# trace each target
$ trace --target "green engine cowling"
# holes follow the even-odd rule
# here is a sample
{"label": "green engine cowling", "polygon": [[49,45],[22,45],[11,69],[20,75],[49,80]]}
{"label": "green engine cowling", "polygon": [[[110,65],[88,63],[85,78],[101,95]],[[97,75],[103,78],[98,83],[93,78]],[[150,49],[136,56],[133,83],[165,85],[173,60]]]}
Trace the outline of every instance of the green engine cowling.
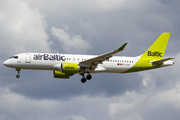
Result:
{"label": "green engine cowling", "polygon": [[80,68],[78,65],[79,64],[73,63],[64,62],[62,63],[61,64],[61,72],[64,73],[69,74],[73,74],[78,72]]}
{"label": "green engine cowling", "polygon": [[54,71],[53,70],[54,78],[60,78],[67,79],[71,76],[79,71],[80,67],[79,68],[78,64],[74,63],[62,62],[64,63],[54,65],[53,67]]}
{"label": "green engine cowling", "polygon": [[71,75],[72,74],[63,73],[60,71],[53,71],[54,77],[55,78],[59,78],[68,79]]}

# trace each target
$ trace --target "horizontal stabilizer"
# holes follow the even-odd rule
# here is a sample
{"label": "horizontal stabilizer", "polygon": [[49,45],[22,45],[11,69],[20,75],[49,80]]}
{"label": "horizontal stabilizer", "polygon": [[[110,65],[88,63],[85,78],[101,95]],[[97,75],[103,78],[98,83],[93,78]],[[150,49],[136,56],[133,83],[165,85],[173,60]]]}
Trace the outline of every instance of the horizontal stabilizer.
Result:
{"label": "horizontal stabilizer", "polygon": [[160,64],[166,61],[173,59],[176,59],[174,58],[167,58],[165,59],[160,60],[151,62],[155,64]]}

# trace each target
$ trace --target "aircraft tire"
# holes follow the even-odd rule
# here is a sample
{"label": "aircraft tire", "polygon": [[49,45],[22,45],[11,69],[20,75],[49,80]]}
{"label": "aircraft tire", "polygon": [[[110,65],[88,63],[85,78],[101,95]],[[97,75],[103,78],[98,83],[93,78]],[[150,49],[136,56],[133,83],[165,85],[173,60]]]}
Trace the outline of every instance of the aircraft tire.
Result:
{"label": "aircraft tire", "polygon": [[86,79],[89,80],[93,77],[91,76],[90,74],[86,76]]}
{"label": "aircraft tire", "polygon": [[20,75],[16,75],[16,78],[20,78]]}
{"label": "aircraft tire", "polygon": [[83,83],[87,82],[86,81],[86,78],[82,78],[81,81]]}

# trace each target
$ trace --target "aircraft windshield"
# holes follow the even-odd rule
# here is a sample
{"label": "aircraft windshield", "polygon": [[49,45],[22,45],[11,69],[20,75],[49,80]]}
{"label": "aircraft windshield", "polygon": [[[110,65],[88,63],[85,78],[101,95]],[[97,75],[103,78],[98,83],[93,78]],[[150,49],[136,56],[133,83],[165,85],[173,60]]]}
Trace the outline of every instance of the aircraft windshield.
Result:
{"label": "aircraft windshield", "polygon": [[9,57],[11,58],[18,59],[18,56],[11,56],[13,57]]}

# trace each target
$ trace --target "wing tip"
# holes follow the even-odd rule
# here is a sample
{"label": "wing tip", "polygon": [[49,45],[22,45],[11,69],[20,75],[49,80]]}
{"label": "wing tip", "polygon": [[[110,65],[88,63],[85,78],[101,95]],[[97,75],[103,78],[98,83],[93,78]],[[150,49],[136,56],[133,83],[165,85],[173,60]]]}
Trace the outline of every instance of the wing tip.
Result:
{"label": "wing tip", "polygon": [[121,47],[116,50],[121,51],[124,49],[127,44],[128,43],[124,43]]}

